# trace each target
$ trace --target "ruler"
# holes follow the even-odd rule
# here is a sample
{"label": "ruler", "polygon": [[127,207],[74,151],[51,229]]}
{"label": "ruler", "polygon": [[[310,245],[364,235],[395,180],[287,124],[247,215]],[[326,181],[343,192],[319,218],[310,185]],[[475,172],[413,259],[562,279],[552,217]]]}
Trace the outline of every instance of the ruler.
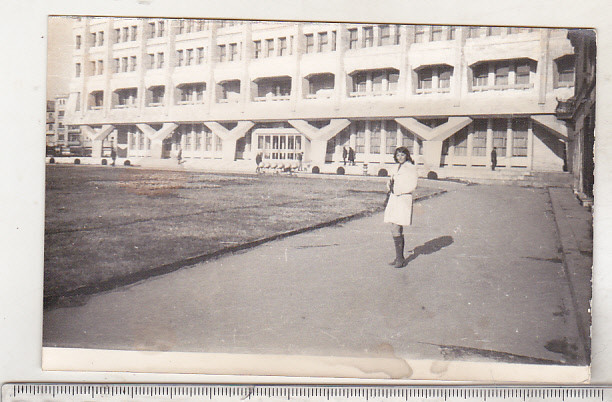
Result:
{"label": "ruler", "polygon": [[482,401],[503,402],[565,402],[612,402],[612,387],[576,386],[529,387],[519,386],[513,387],[479,386],[367,386],[273,385],[221,385],[143,384],[70,384],[16,383],[2,385],[2,402],[40,402],[63,401],[71,402],[94,401],[237,401],[359,401],[461,402],[477,402]]}

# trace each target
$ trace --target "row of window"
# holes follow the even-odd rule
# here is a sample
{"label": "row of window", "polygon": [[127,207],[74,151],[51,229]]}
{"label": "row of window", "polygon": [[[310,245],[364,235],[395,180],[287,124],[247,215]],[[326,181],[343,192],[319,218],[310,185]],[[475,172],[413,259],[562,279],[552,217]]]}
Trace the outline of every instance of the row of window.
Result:
{"label": "row of window", "polygon": [[[474,73],[472,90],[527,88],[531,87],[528,74],[523,74],[523,64],[518,63],[507,66],[491,63],[484,63],[484,67],[478,65]],[[350,76],[352,83],[351,90],[348,95],[352,97],[386,95],[397,94],[399,79],[399,71],[394,69],[360,71]],[[452,67],[443,65],[424,68],[417,72],[417,84],[414,92],[417,94],[449,92],[452,73]],[[255,89],[253,101],[288,101],[292,93],[292,81],[290,77],[257,78],[253,83]],[[307,79],[307,93],[304,94],[305,98],[312,99],[330,98],[335,88],[335,78],[332,73],[310,75]],[[206,82],[182,84],[177,87],[178,92],[177,104],[186,104],[205,103]],[[217,98],[221,103],[239,99],[241,90],[240,80],[228,80],[217,84]],[[147,90],[152,94],[147,106],[162,106],[165,93],[165,86],[154,86]],[[115,70],[127,71],[136,69],[135,57],[116,59]],[[573,79],[573,75],[564,72],[557,76],[557,85],[563,85],[566,79]],[[97,91],[91,106],[102,107],[102,91]],[[127,105],[136,106],[135,102],[122,102],[123,97],[119,95],[118,105]],[[477,73],[482,69],[488,72],[486,76]],[[163,56],[157,60],[163,64]],[[530,74],[532,70],[525,70]],[[134,91],[133,98],[137,97]],[[99,70],[101,65],[97,64]]]}
{"label": "row of window", "polygon": [[[366,26],[348,29],[348,41],[349,49],[367,48],[377,46],[399,45],[401,34],[400,25],[386,25]],[[457,26],[433,26],[416,25],[414,41],[418,43],[456,39]],[[328,32],[308,33],[304,34],[305,52],[309,53],[320,52],[335,51],[337,44],[337,30]],[[478,27],[468,27],[467,38],[477,38],[487,36],[500,36],[504,34],[514,34],[528,32],[532,32],[534,28],[500,27]],[[286,48],[287,37],[254,40],[254,58],[278,56],[285,55],[274,51],[274,42],[277,42],[278,48]],[[198,20],[178,20],[175,31],[178,35],[207,30],[210,21]],[[114,43],[136,41],[138,36],[138,26],[114,28]],[[147,29],[147,38],[164,37],[166,30],[165,21],[148,22]],[[90,46],[104,46],[104,31],[90,33]],[[81,35],[76,35],[76,48],[81,49]],[[288,48],[290,53],[293,46],[292,44]],[[262,54],[262,44],[266,46]],[[292,43],[293,36],[289,36]]]}
{"label": "row of window", "polygon": [[[488,157],[487,149],[496,148],[498,157],[528,157],[528,134],[529,122],[527,118],[509,119],[477,119],[471,124],[443,142],[442,155]],[[405,146],[416,155],[422,155],[422,141],[400,125],[394,120],[370,120],[352,122],[349,127],[327,142],[327,154],[341,152],[342,147],[353,146],[357,154],[393,154],[397,146]],[[490,128],[491,136],[487,134]]]}

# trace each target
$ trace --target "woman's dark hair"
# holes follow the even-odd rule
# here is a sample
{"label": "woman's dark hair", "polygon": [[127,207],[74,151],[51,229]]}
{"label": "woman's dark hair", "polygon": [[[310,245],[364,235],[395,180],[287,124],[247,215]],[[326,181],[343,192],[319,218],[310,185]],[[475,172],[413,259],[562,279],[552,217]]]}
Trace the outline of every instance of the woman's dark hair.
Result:
{"label": "woman's dark hair", "polygon": [[397,158],[397,154],[400,152],[404,153],[407,157],[407,161],[408,161],[413,164],[414,164],[414,160],[413,160],[409,151],[407,147],[403,146],[396,148],[395,152],[394,150],[394,155],[393,157],[395,162],[398,163],[399,163],[398,159]]}

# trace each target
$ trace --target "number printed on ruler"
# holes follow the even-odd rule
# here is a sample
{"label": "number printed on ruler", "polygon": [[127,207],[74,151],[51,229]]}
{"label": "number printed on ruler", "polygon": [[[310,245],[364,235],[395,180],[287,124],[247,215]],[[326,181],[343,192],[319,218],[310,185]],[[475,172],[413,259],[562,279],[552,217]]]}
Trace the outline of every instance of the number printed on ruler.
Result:
{"label": "number printed on ruler", "polygon": [[94,401],[273,401],[361,401],[460,402],[500,401],[509,402],[518,401],[531,402],[612,402],[612,387],[540,387],[434,386],[358,386],[276,385],[232,385],[132,384],[56,384],[22,383],[20,384],[5,384],[2,388],[2,402],[40,402],[63,401],[69,402]]}

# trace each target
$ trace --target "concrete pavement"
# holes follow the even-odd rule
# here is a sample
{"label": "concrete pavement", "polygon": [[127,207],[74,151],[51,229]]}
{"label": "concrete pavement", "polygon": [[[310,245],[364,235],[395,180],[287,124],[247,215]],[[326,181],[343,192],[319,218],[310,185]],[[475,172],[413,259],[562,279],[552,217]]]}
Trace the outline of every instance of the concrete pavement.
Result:
{"label": "concrete pavement", "polygon": [[[563,209],[577,212],[580,207],[569,189],[524,188],[507,186],[453,185],[446,194],[415,204],[414,224],[406,235],[406,249],[415,251],[405,269],[395,269],[386,264],[393,258],[392,238],[380,214],[297,235],[90,298],[84,306],[52,309],[44,313],[44,346],[213,352],[358,356],[397,356],[409,358],[456,359],[534,363],[585,364],[588,360],[588,312],[582,311],[590,296],[588,252],[582,262],[569,261],[564,250],[570,220],[555,216]],[[573,228],[572,235],[580,240],[588,237],[586,226]]]}

